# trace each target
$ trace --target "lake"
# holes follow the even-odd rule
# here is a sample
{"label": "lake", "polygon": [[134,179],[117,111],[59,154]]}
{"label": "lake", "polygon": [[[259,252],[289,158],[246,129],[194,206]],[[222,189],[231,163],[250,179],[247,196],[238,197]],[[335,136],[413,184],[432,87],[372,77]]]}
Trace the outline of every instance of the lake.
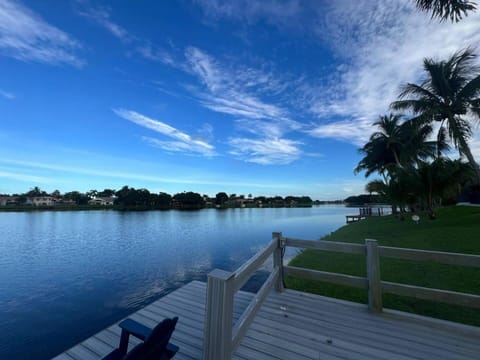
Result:
{"label": "lake", "polygon": [[[206,274],[215,268],[234,270],[269,242],[273,231],[281,231],[285,236],[309,239],[317,239],[343,225],[346,215],[358,211],[340,206],[318,206],[310,208],[265,208],[187,211],[159,211],[135,212],[96,211],[0,213],[0,359],[48,359],[151,302],[193,280],[206,281]],[[252,291],[258,286],[258,280],[247,285]],[[295,255],[291,251],[287,256]]]}

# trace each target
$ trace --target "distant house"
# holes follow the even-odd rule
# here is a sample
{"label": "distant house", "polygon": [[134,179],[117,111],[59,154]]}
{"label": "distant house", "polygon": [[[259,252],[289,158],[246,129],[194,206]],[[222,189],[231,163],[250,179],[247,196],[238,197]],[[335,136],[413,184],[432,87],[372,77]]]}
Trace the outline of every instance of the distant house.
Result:
{"label": "distant house", "polygon": [[116,197],[114,196],[110,197],[96,197],[88,201],[89,206],[90,205],[105,206],[109,206],[114,205],[114,204]]}
{"label": "distant house", "polygon": [[40,196],[38,197],[34,197],[30,199],[30,203],[35,206],[54,206],[57,200],[56,198],[49,196]]}
{"label": "distant house", "polygon": [[13,205],[17,204],[17,197],[15,196],[0,196],[0,206],[4,206]]}
{"label": "distant house", "polygon": [[70,199],[56,199],[56,204],[58,205],[71,206],[76,205],[76,202],[74,200]]}

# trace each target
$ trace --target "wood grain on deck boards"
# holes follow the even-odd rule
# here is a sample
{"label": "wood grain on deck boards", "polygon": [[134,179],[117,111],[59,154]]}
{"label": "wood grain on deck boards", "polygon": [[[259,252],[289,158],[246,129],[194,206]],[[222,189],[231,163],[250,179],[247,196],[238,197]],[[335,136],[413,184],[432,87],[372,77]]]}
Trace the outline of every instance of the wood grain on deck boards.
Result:
{"label": "wood grain on deck boards", "polygon": [[[281,293],[271,291],[232,358],[239,360],[316,359],[334,360],[343,359],[367,360],[390,359],[394,360],[421,359],[450,359],[465,360],[480,359],[480,329],[422,317],[416,317],[392,311],[379,314],[368,313],[366,305],[289,290]],[[196,281],[188,284],[129,316],[151,328],[166,317],[179,316],[179,320],[171,341],[179,346],[180,350],[175,359],[182,360],[192,360],[201,359],[203,342],[206,284]],[[115,324],[56,357],[55,360],[95,360],[101,358],[119,344],[120,328]],[[238,292],[234,302],[234,321],[239,318],[254,295],[247,292]],[[138,344],[139,340],[132,338],[130,342],[130,348]]]}

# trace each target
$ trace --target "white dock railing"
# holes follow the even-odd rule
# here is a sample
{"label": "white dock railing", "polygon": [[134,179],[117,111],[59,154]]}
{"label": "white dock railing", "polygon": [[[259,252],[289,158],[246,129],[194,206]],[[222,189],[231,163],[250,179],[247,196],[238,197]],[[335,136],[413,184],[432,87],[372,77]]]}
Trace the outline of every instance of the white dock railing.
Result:
{"label": "white dock railing", "polygon": [[[208,274],[206,308],[203,353],[203,359],[214,360],[226,360],[231,359],[232,354],[240,342],[268,294],[273,287],[278,291],[282,291],[283,287],[282,269],[282,255],[284,243],[281,233],[272,233],[272,240],[265,249],[255,255],[235,272],[228,272],[217,269]],[[233,325],[233,300],[235,294],[272,254],[273,256],[273,269],[267,279],[238,320]]]}
{"label": "white dock railing", "polygon": [[[480,295],[470,294],[383,281],[381,281],[379,256],[406,260],[427,261],[452,265],[480,268],[480,255],[474,255],[391,247],[379,246],[376,240],[366,239],[364,244],[324,241],[303,240],[283,237],[281,233],[275,231],[268,246],[249,260],[235,272],[228,272],[216,269],[208,275],[203,355],[204,360],[229,360],[273,286],[276,291],[283,291],[283,276],[290,276],[355,287],[368,290],[368,308],[374,312],[381,312],[383,308],[382,301],[382,294],[387,293],[475,308],[480,308]],[[361,254],[366,256],[367,277],[363,277],[308,269],[283,265],[283,253],[286,246],[344,253]],[[235,294],[269,257],[273,255],[273,269],[269,276],[239,319],[233,325],[233,300]]]}

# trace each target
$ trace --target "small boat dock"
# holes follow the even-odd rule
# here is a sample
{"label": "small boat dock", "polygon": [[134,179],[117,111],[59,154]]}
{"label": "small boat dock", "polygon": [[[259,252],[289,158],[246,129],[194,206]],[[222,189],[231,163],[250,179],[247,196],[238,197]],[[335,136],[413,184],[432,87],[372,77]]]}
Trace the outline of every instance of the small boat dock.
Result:
{"label": "small boat dock", "polygon": [[357,222],[368,217],[375,216],[383,216],[387,214],[384,211],[384,206],[378,205],[379,206],[370,205],[369,206],[361,207],[359,209],[359,214],[351,215],[346,215],[346,223],[349,224],[355,222]]}
{"label": "small boat dock", "polygon": [[[364,245],[283,238],[280,233],[275,233],[272,242],[235,272],[215,270],[209,274],[208,283],[193,281],[131,315],[133,319],[151,328],[167,317],[180,317],[170,342],[181,348],[174,359],[185,360],[224,360],[235,359],[250,360],[298,359],[302,360],[325,359],[357,359],[362,360],[381,359],[396,360],[419,359],[480,359],[480,328],[382,308],[382,293],[390,293],[480,308],[480,296],[380,281],[379,256],[435,261],[447,264],[480,267],[480,255],[454,254],[377,246],[376,241],[368,239]],[[281,255],[284,246],[290,246],[362,254],[366,255],[368,274],[366,278],[284,266]],[[369,294],[369,305],[360,304],[282,288],[282,275],[308,278],[367,289]],[[120,328],[114,324],[54,358],[54,360],[97,360],[119,345]],[[273,270],[259,291],[252,293],[239,290],[249,278],[268,258],[273,255]],[[130,338],[130,349],[139,341]]]}

